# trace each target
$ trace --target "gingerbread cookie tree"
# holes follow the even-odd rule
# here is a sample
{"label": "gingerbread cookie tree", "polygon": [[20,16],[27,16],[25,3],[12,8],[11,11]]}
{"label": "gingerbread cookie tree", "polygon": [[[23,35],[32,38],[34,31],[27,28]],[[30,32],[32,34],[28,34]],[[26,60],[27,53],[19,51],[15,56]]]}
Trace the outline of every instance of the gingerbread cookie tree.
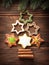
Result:
{"label": "gingerbread cookie tree", "polygon": [[[37,47],[40,47],[40,43],[45,41],[40,36],[39,32],[38,32],[40,28],[35,22],[32,21],[32,17],[34,16],[27,11],[26,11],[22,13],[22,12],[20,14],[19,20],[16,20],[16,23],[14,23],[12,24],[12,30],[11,30],[11,34],[6,34],[6,40],[5,41],[8,44],[9,47],[16,46],[18,44],[18,45],[21,45],[21,49],[20,48],[18,49],[18,56],[19,58],[30,58],[33,59],[34,55],[32,54],[32,52],[30,48],[27,48],[35,44]],[[23,16],[26,14],[29,15],[28,19],[25,20]],[[30,26],[31,28],[34,28],[34,31],[31,32],[30,30]],[[19,25],[19,26],[22,26],[20,27],[20,31],[19,28],[16,29],[15,27],[17,27]],[[16,32],[17,35],[17,37],[13,33]],[[20,36],[19,34],[23,33],[23,35]],[[24,28],[25,25],[27,26]],[[27,33],[29,33],[27,34]],[[18,30],[17,29],[18,29]],[[32,30],[32,29],[31,29]],[[19,30],[19,31],[18,31]]]}

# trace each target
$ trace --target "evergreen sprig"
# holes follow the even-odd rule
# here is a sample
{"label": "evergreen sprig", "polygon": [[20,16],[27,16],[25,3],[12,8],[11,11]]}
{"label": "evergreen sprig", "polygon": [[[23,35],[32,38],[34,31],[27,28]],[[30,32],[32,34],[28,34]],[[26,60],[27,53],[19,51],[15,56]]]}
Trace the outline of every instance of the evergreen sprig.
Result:
{"label": "evergreen sprig", "polygon": [[[49,8],[49,0],[23,0],[23,2],[21,2],[21,0],[20,1],[20,4],[23,6],[18,6],[20,10],[25,10],[26,9],[28,4],[29,4],[28,8],[29,7],[33,10],[34,10],[38,8],[42,8],[44,10]],[[25,3],[25,7],[24,5]]]}
{"label": "evergreen sprig", "polygon": [[46,0],[41,6],[42,9],[44,10],[49,8],[49,0]]}
{"label": "evergreen sprig", "polygon": [[[20,10],[24,11],[28,8],[26,7],[30,7],[33,11],[34,10],[38,8],[42,8],[43,10],[48,9],[49,9],[49,0],[19,0],[18,3],[19,1],[18,10]],[[13,0],[3,0],[3,4],[6,8],[11,6],[11,5],[13,1]],[[15,1],[17,0],[14,0]]]}
{"label": "evergreen sprig", "polygon": [[12,3],[12,0],[3,0],[3,6],[7,8],[8,6],[9,8]]}
{"label": "evergreen sprig", "polygon": [[20,0],[19,3],[18,10],[23,10],[23,11],[27,8],[28,2],[29,0],[24,1],[26,0]]}
{"label": "evergreen sprig", "polygon": [[31,0],[30,3],[30,8],[34,10],[39,7],[40,7],[40,6],[42,2],[41,0]]}

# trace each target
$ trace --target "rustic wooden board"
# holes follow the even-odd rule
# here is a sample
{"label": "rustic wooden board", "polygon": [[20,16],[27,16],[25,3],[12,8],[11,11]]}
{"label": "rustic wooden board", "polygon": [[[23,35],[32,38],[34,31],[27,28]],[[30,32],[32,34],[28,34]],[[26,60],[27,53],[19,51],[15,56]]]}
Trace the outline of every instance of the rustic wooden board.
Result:
{"label": "rustic wooden board", "polygon": [[5,34],[7,33],[11,33],[10,32],[12,28],[12,25],[11,24],[15,22],[17,18],[18,20],[20,11],[16,11],[16,6],[12,6],[14,7],[10,9],[12,10],[9,11],[2,8],[0,8],[0,65],[49,65],[49,12],[47,11],[37,10],[39,11],[34,11],[30,10],[30,14],[31,12],[34,16],[34,19],[33,19],[40,27],[40,29],[39,34],[40,32],[42,37],[45,41],[45,43],[41,44],[41,47],[39,48],[35,47],[37,46],[33,47],[35,46],[30,47],[32,51],[33,53],[34,51],[34,56],[35,56],[33,60],[26,59],[22,59],[24,60],[18,58],[18,47],[14,47],[10,48],[4,43],[5,38]]}

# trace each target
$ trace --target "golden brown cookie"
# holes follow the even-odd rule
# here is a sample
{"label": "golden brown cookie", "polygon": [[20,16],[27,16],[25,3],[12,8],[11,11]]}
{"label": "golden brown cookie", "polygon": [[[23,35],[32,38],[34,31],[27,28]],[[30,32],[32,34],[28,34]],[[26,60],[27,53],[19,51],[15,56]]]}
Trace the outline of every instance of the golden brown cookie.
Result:
{"label": "golden brown cookie", "polygon": [[32,40],[31,44],[33,45],[34,44],[38,47],[40,47],[40,43],[45,41],[41,38],[40,34],[39,34],[35,36],[32,36]]}
{"label": "golden brown cookie", "polygon": [[[40,28],[38,25],[37,26],[35,22],[32,23],[28,23],[26,29],[25,27],[25,31],[27,31],[29,35],[29,36],[36,35],[37,35]],[[34,28],[34,32],[30,32],[29,28],[32,27]]]}
{"label": "golden brown cookie", "polygon": [[5,43],[7,43],[9,47],[16,46],[17,44],[16,43],[18,40],[18,38],[13,35],[15,34],[12,33],[10,34],[6,34],[5,37],[6,35]]}

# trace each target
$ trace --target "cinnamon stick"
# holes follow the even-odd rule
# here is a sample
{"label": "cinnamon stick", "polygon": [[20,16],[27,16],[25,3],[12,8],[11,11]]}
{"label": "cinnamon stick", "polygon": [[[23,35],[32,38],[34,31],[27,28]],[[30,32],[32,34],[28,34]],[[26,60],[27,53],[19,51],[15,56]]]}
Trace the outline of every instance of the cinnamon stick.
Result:
{"label": "cinnamon stick", "polygon": [[24,51],[26,52],[18,52],[18,54],[32,54],[32,51],[27,51],[29,52]]}
{"label": "cinnamon stick", "polygon": [[31,58],[35,57],[31,54],[32,55],[18,55],[19,58]]}
{"label": "cinnamon stick", "polygon": [[24,51],[28,52],[26,51],[31,51],[31,49],[19,49],[17,50],[21,52],[21,51],[25,52]]}

